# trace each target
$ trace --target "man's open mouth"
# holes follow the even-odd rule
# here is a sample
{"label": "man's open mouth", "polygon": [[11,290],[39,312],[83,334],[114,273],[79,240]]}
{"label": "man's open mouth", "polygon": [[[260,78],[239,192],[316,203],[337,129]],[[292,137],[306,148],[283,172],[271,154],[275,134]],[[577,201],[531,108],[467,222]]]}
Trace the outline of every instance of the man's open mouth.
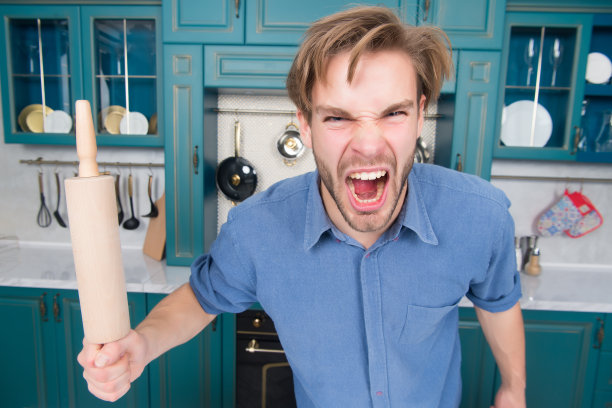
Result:
{"label": "man's open mouth", "polygon": [[370,204],[375,203],[380,200],[383,195],[388,177],[386,170],[376,170],[378,171],[362,172],[357,172],[351,173],[347,179],[347,184],[351,193],[357,204]]}

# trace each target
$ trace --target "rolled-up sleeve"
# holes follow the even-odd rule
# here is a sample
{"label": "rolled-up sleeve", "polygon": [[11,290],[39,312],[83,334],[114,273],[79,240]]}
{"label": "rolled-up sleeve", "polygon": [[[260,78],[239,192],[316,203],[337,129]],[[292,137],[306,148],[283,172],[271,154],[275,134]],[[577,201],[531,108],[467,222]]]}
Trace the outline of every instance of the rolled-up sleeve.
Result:
{"label": "rolled-up sleeve", "polygon": [[249,266],[249,261],[245,259],[245,253],[240,250],[238,241],[232,224],[229,222],[224,224],[217,238],[211,247],[210,252],[197,258],[191,266],[190,284],[198,300],[205,311],[211,314],[218,314],[226,312],[233,313],[239,313],[249,308],[256,300],[256,284],[254,268]]}
{"label": "rolled-up sleeve", "polygon": [[472,283],[466,296],[476,306],[490,312],[501,312],[509,309],[517,303],[522,296],[519,272],[516,266],[516,259],[514,247],[514,222],[509,212],[505,210],[505,214],[500,219],[498,228],[494,231],[491,255],[487,272],[483,281]]}

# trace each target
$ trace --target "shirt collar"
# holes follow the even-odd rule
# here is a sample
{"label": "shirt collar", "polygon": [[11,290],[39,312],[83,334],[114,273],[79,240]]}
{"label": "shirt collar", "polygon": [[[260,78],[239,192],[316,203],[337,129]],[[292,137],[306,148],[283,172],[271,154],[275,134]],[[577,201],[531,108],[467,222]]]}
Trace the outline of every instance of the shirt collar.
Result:
{"label": "shirt collar", "polygon": [[[409,184],[408,193],[408,198],[405,202],[397,221],[400,225],[410,229],[415,232],[420,239],[424,242],[433,245],[437,245],[438,241],[435,233],[432,227],[422,194],[419,181],[413,171],[411,171],[408,180]],[[306,220],[304,242],[304,247],[306,251],[314,246],[320,239],[323,234],[334,227],[325,210],[320,193],[319,186],[319,172],[315,171],[311,179],[308,194],[306,212]],[[398,231],[394,235],[399,234],[399,229],[395,223],[390,229]]]}

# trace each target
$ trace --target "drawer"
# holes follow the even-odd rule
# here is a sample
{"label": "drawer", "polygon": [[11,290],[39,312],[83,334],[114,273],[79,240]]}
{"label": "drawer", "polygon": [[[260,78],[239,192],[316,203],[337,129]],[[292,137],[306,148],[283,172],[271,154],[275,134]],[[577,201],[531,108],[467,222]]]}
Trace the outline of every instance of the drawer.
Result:
{"label": "drawer", "polygon": [[612,352],[601,352],[600,356],[599,365],[596,382],[596,390],[608,392],[612,393]]}

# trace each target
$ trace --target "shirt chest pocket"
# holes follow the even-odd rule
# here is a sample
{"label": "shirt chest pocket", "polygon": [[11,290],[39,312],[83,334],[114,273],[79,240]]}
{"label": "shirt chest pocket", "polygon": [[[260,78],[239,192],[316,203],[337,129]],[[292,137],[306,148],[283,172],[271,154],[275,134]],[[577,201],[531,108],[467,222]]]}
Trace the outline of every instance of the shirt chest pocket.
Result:
{"label": "shirt chest pocket", "polygon": [[442,329],[448,329],[447,325],[457,320],[457,316],[458,312],[457,308],[458,303],[453,305],[438,307],[428,307],[413,305],[408,305],[406,308],[405,320],[399,336],[399,342],[406,344],[416,344],[431,338],[441,332]]}

